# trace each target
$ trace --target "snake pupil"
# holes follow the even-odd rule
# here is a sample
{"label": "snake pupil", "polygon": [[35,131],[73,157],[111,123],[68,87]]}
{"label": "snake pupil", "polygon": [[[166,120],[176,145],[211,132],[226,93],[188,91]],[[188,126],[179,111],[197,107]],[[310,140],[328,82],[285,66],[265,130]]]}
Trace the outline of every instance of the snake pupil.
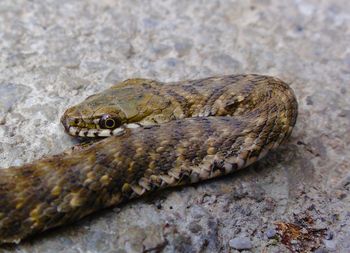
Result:
{"label": "snake pupil", "polygon": [[106,114],[102,116],[99,123],[100,127],[103,128],[112,129],[117,127],[117,123],[120,122],[116,119],[111,117],[110,115]]}
{"label": "snake pupil", "polygon": [[115,124],[114,120],[112,119],[107,119],[105,122],[106,127],[109,128],[113,128]]}

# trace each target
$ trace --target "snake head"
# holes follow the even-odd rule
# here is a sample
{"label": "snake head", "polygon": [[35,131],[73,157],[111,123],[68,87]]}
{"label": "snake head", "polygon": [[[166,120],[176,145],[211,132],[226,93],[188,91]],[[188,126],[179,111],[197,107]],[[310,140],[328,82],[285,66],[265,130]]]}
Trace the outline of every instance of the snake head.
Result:
{"label": "snake head", "polygon": [[76,106],[67,109],[63,116],[61,117],[61,121],[67,133],[73,136],[85,137],[89,138],[100,137],[105,137],[109,136],[122,134],[125,130],[125,115],[121,114],[121,112],[110,106],[104,106],[99,109],[95,110],[94,107],[89,106],[89,101],[84,101],[84,102]]}
{"label": "snake head", "polygon": [[171,109],[171,104],[169,100],[158,94],[154,86],[158,85],[155,81],[144,79],[130,79],[116,85],[100,93],[91,96],[79,104],[67,109],[61,119],[61,121],[67,133],[73,136],[86,137],[105,137],[118,135],[122,135],[126,129],[135,128],[152,125],[159,123],[160,118],[164,121],[169,121],[167,117],[164,117],[164,109]]}

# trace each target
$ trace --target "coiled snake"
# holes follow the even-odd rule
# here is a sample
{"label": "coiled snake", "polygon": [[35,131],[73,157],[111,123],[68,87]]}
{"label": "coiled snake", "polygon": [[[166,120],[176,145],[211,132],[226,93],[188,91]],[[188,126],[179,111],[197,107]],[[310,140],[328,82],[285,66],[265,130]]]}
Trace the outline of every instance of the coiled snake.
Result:
{"label": "coiled snake", "polygon": [[116,205],[127,200],[164,187],[193,183],[227,174],[247,166],[265,156],[268,151],[279,146],[281,142],[289,136],[296,121],[297,113],[297,103],[293,92],[287,84],[277,78],[259,75],[228,75],[189,81],[166,83],[145,79],[131,79],[120,83],[98,94],[89,97],[80,104],[67,110],[61,119],[66,131],[71,135],[85,137],[109,137],[82,148],[38,160],[32,163],[0,170],[0,243],[17,242],[30,235],[75,221],[100,209]]}

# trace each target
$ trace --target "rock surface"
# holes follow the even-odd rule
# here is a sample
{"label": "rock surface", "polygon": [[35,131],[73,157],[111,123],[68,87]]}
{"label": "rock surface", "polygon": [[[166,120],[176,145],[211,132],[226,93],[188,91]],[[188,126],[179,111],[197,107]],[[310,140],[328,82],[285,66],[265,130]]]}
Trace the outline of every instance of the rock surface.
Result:
{"label": "rock surface", "polygon": [[267,238],[266,231],[273,228],[276,221],[295,222],[306,217],[318,228],[325,228],[333,232],[332,238],[316,248],[330,252],[350,253],[350,112],[350,6],[347,0],[291,0],[287,1],[269,0],[229,1],[212,0],[118,1],[109,0],[47,1],[1,0],[0,6],[0,167],[19,165],[49,154],[61,152],[73,145],[74,141],[64,133],[58,119],[66,108],[118,81],[133,77],[143,77],[171,81],[223,74],[254,73],[276,75],[291,84],[299,101],[299,119],[289,142],[260,162],[229,177],[179,189],[166,191],[105,211],[69,226],[51,231],[16,246],[1,246],[0,252],[236,252],[230,245],[230,239],[238,237],[248,237],[252,243],[251,252],[287,252],[289,247],[280,240]]}

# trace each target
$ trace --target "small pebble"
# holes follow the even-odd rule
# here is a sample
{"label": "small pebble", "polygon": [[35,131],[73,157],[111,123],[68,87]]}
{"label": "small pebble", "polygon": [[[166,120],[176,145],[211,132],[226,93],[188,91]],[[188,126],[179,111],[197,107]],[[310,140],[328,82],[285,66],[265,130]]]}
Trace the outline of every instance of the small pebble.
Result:
{"label": "small pebble", "polygon": [[253,246],[249,238],[245,237],[236,237],[238,238],[231,239],[229,242],[230,247],[239,250],[247,250],[252,248]]}
{"label": "small pebble", "polygon": [[332,240],[334,236],[333,232],[328,230],[326,233],[325,238],[327,240]]}
{"label": "small pebble", "polygon": [[1,111],[0,113],[0,125],[5,125],[6,123],[6,116],[5,115],[1,115]]}
{"label": "small pebble", "polygon": [[313,253],[326,253],[330,252],[326,249],[324,248],[320,248],[314,251],[316,252]]}
{"label": "small pebble", "polygon": [[199,224],[195,222],[191,222],[189,225],[189,230],[193,233],[197,233],[201,231],[202,230],[202,226],[199,225]]}
{"label": "small pebble", "polygon": [[275,229],[270,229],[266,231],[266,236],[270,239],[274,238],[275,237],[277,232],[276,231]]}
{"label": "small pebble", "polygon": [[336,248],[336,242],[333,240],[323,240],[324,244],[325,244],[326,248],[332,251],[332,250],[336,250],[337,246]]}
{"label": "small pebble", "polygon": [[309,105],[313,105],[313,102],[311,97],[309,96],[307,96],[306,99],[306,104]]}
{"label": "small pebble", "polygon": [[293,244],[298,244],[298,240],[290,240],[290,243]]}

